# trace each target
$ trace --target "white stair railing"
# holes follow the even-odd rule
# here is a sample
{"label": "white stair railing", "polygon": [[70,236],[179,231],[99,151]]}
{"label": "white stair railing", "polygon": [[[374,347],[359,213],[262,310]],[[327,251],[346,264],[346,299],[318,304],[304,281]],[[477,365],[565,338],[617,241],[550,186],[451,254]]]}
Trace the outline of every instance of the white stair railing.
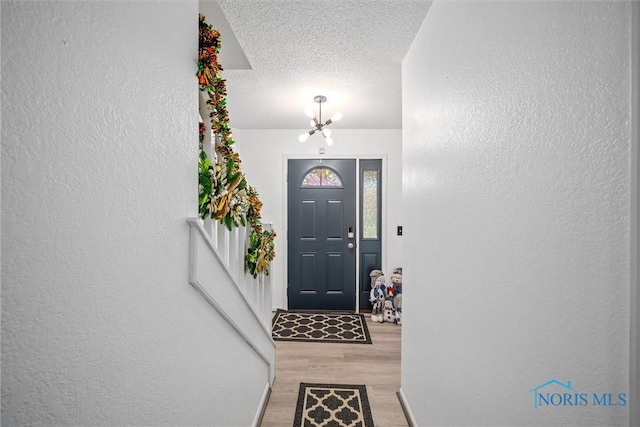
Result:
{"label": "white stair railing", "polygon": [[[221,262],[226,268],[228,273],[265,328],[270,332],[271,328],[272,301],[271,276],[263,273],[254,278],[244,270],[244,259],[249,243],[250,227],[240,227],[229,230],[222,224],[215,222],[211,228],[208,224],[212,219],[198,220],[209,237],[215,253]],[[272,231],[273,223],[263,223],[263,229]],[[196,221],[196,219],[190,219],[189,222]]]}
{"label": "white stair railing", "polygon": [[[228,273],[251,306],[267,330],[271,332],[271,278],[263,273],[256,278],[244,272],[245,256],[249,243],[250,227],[239,227],[229,230],[221,223],[208,218],[200,222],[208,235],[218,257],[227,269]],[[200,119],[205,125],[203,149],[212,162],[219,161],[215,148],[217,141],[213,138],[210,121],[204,118],[208,118],[208,109],[206,101],[209,97],[205,92],[199,91]],[[266,230],[272,230],[272,223],[264,223],[262,227]]]}

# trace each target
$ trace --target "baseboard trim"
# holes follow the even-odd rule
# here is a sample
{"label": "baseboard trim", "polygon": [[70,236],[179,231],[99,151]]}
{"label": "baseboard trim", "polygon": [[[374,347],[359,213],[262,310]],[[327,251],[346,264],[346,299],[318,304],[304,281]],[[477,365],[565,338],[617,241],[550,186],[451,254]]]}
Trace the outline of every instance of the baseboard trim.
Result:
{"label": "baseboard trim", "polygon": [[401,387],[396,394],[398,398],[402,408],[403,412],[408,423],[410,427],[417,427],[418,425],[416,420],[414,416],[406,399],[406,397]]}
{"label": "baseboard trim", "polygon": [[267,381],[257,412],[251,427],[258,427],[261,425],[267,405],[269,401],[271,390],[270,384]]}

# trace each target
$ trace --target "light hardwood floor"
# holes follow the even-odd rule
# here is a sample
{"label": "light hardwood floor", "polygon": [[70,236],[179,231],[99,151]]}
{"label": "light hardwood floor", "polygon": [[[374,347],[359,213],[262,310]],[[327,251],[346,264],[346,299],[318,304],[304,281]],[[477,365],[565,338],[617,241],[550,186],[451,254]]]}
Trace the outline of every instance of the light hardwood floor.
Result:
{"label": "light hardwood floor", "polygon": [[371,321],[369,315],[365,315],[373,344],[336,344],[277,341],[276,366],[276,379],[261,423],[261,427],[281,427],[292,426],[294,418],[299,386],[300,382],[339,384],[365,384],[375,427],[393,427],[408,426],[407,422],[396,394],[400,387],[400,356],[401,326],[388,323],[379,324]]}

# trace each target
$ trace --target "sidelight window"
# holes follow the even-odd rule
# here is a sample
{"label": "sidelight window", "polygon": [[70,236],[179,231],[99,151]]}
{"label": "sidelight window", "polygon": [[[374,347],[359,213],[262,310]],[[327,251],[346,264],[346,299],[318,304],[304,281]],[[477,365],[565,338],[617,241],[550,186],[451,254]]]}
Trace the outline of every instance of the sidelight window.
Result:
{"label": "sidelight window", "polygon": [[365,239],[379,239],[379,198],[379,188],[378,169],[373,170],[362,170],[362,190],[363,194],[362,201],[362,237]]}

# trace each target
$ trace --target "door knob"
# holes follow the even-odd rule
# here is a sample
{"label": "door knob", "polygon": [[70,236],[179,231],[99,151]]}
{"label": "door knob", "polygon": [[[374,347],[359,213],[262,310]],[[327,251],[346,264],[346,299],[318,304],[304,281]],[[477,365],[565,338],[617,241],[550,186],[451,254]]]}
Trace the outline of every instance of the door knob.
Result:
{"label": "door knob", "polygon": [[349,242],[347,246],[349,249],[353,249],[354,248],[354,244],[350,242]]}

